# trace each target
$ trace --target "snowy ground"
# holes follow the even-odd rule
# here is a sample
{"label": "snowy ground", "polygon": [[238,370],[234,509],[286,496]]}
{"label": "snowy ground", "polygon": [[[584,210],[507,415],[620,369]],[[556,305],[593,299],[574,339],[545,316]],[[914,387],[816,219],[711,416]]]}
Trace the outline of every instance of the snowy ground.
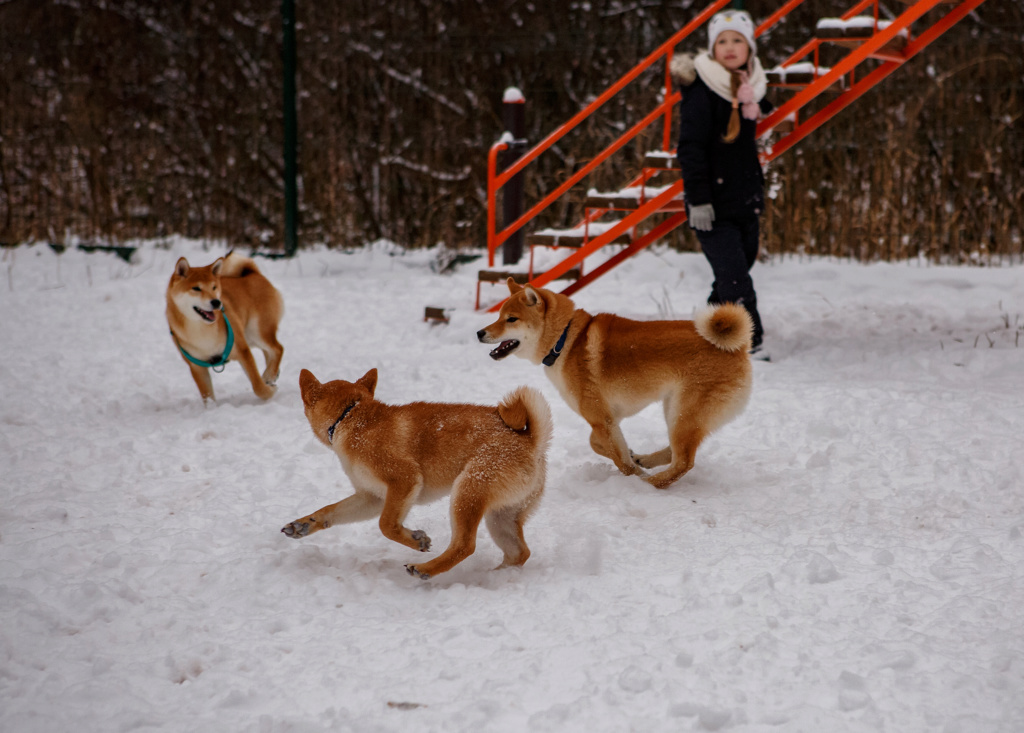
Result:
{"label": "snowy ground", "polygon": [[[148,243],[130,266],[110,255],[35,247],[4,251],[0,314],[0,729],[14,733],[84,731],[438,731],[879,731],[1006,732],[1024,731],[1024,267],[976,269],[789,259],[756,266],[755,275],[774,362],[756,364],[754,394],[746,413],[704,443],[693,471],[665,492],[621,475],[588,448],[587,431],[535,365],[514,358],[495,364],[473,334],[492,318],[472,310],[476,263],[442,276],[429,268],[433,252],[393,255],[382,245],[354,254],[310,250],[294,261],[260,261],[287,301],[280,337],[286,349],[279,393],[267,404],[254,397],[237,363],[213,379],[220,401],[206,410],[166,331],[163,290],[177,256],[205,265],[224,250],[177,240],[162,248]],[[491,571],[501,555],[483,530],[476,554],[447,575],[423,582],[403,572],[413,552],[383,538],[373,523],[336,528],[296,542],[278,532],[283,524],[350,493],[335,457],[314,440],[302,414],[296,377],[304,366],[323,379],[352,378],[379,368],[378,398],[394,403],[424,399],[494,403],[516,384],[537,385],[551,403],[556,427],[545,500],[526,530],[533,556],[522,570]],[[710,288],[709,268],[701,256],[648,250],[577,295],[578,306],[640,318],[688,317]],[[625,423],[627,438],[641,451],[661,446],[665,429],[655,408]],[[411,524],[447,545],[447,504],[414,509]],[[425,305],[453,307],[449,326],[423,323]]]}

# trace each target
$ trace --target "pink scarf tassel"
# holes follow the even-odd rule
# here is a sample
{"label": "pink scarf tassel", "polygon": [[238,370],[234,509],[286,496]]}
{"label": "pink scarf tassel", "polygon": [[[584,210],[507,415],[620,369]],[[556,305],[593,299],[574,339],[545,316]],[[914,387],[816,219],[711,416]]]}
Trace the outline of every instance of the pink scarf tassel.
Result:
{"label": "pink scarf tassel", "polygon": [[737,91],[737,100],[741,105],[741,112],[744,118],[750,120],[757,120],[760,115],[760,109],[754,98],[754,91],[752,86],[747,80],[745,72],[743,75],[743,81]]}

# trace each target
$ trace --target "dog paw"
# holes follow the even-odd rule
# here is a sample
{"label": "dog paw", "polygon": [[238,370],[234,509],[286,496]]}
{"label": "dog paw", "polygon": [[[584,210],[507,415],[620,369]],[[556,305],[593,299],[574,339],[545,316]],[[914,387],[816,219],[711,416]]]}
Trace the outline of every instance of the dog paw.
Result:
{"label": "dog paw", "polygon": [[308,535],[311,524],[308,522],[295,521],[282,528],[281,532],[292,538],[299,538]]}
{"label": "dog paw", "polygon": [[406,565],[405,567],[408,574],[425,580],[430,578],[430,575],[422,572],[414,565]]}
{"label": "dog paw", "polygon": [[276,386],[270,385],[264,383],[256,392],[257,396],[264,400],[268,400],[273,397],[277,390]]}
{"label": "dog paw", "polygon": [[281,529],[281,532],[292,538],[298,539],[320,529],[325,529],[330,525],[319,521],[312,515],[290,523]]}
{"label": "dog paw", "polygon": [[618,470],[624,475],[629,476],[644,476],[648,473],[637,463],[631,462],[629,463],[623,463],[617,466]]}
{"label": "dog paw", "polygon": [[411,538],[419,544],[419,551],[424,552],[430,551],[431,541],[428,535],[423,530],[418,530],[411,532]]}

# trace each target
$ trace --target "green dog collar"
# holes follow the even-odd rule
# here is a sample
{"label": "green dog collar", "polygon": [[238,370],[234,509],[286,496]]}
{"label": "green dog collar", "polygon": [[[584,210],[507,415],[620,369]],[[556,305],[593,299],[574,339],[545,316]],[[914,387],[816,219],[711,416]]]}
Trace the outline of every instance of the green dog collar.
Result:
{"label": "green dog collar", "polygon": [[222,372],[233,348],[234,340],[233,330],[230,322],[222,305],[220,309],[223,316],[227,330],[227,339],[225,348],[221,356],[215,360],[210,362],[197,359],[190,354],[179,344],[172,331],[172,337],[184,357],[190,362],[198,366],[206,368],[212,368],[217,373]]}

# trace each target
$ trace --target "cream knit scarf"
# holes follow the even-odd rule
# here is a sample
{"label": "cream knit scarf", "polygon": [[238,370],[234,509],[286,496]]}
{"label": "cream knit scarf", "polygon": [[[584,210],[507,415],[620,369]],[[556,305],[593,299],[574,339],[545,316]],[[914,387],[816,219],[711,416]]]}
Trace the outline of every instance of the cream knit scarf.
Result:
{"label": "cream knit scarf", "polygon": [[[694,59],[696,71],[707,86],[718,95],[729,102],[734,101],[731,89],[731,74],[726,68],[712,58],[709,53],[701,52]],[[767,77],[757,57],[754,55],[748,66],[752,67],[748,74],[747,82],[753,90],[753,98],[751,102],[755,105],[765,96],[767,89]],[[750,119],[756,119],[758,114],[753,110],[749,112],[744,108],[744,116]],[[749,116],[752,112],[753,117]]]}

